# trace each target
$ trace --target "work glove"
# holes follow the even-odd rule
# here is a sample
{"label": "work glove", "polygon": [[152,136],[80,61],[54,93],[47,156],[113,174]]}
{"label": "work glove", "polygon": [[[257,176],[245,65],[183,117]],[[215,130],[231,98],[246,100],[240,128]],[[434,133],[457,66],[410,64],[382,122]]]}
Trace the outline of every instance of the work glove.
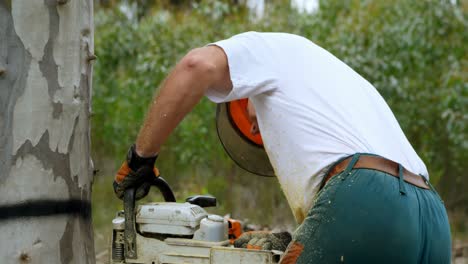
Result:
{"label": "work glove", "polygon": [[136,188],[135,197],[137,200],[146,196],[150,189],[152,180],[160,175],[158,169],[153,166],[158,156],[144,158],[137,155],[135,148],[135,145],[132,145],[128,152],[126,160],[119,169],[115,177],[113,184],[114,192],[119,199],[123,199],[125,190],[132,188]]}
{"label": "work glove", "polygon": [[291,233],[287,232],[274,233],[262,231],[252,231],[250,232],[246,232],[242,234],[239,238],[234,241],[234,246],[237,248],[242,248],[262,250],[274,250],[285,251],[288,245],[292,241]]}

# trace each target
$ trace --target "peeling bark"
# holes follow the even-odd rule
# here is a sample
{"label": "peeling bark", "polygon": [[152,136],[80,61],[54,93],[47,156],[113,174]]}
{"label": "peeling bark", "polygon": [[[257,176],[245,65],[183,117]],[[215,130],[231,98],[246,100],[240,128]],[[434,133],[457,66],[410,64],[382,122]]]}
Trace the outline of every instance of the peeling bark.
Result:
{"label": "peeling bark", "polygon": [[0,232],[0,258],[3,263],[95,263],[91,215],[92,163],[90,157],[90,139],[89,128],[92,67],[90,63],[94,60],[93,41],[92,0],[73,1],[51,0],[33,1],[14,0],[6,2],[0,1]]}

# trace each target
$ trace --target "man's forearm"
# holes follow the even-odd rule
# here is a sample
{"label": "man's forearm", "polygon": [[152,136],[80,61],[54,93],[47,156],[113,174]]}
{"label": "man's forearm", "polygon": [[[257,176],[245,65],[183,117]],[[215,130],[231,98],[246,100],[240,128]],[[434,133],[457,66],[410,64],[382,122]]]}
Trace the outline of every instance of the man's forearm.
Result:
{"label": "man's forearm", "polygon": [[[206,90],[215,85],[219,85],[223,86],[226,81],[226,70],[229,77],[226,63],[226,69],[220,69],[220,63],[216,60],[207,60],[206,57],[215,56],[220,56],[220,52],[219,48],[209,47],[211,48],[202,48],[205,53],[194,55],[190,53],[179,62],[164,82],[159,93],[155,98],[152,103],[136,141],[136,149],[138,154],[143,157],[154,156],[159,152],[160,148],[163,143],[174,129],[180,122],[193,108],[200,100]],[[224,53],[222,53],[223,58],[224,60]]]}
{"label": "man's forearm", "polygon": [[197,82],[194,81],[194,71],[199,71],[201,70],[191,68],[186,64],[182,62],[175,68],[164,82],[161,88],[160,93],[156,96],[151,105],[149,111],[142,127],[136,141],[137,149],[137,153],[142,156],[153,156],[158,153],[162,144],[167,138],[172,131],[180,122],[184,117],[199,101],[203,95],[205,90],[205,82],[201,81]]}

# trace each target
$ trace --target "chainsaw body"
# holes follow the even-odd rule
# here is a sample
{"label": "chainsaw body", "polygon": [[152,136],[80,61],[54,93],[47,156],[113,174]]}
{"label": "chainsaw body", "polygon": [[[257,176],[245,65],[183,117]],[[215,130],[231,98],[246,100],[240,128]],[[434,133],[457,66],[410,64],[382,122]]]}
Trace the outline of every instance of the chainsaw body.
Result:
{"label": "chainsaw body", "polygon": [[277,263],[283,252],[275,251],[254,250],[234,248],[229,241],[232,222],[220,216],[207,213],[203,207],[216,206],[216,198],[207,196],[198,196],[190,197],[183,203],[176,203],[170,188],[164,180],[159,177],[153,183],[162,193],[166,201],[139,205],[135,209],[134,189],[127,190],[124,197],[124,211],[118,212],[116,217],[112,220],[113,228],[110,257],[110,264],[128,264],[132,263],[151,264],[169,263],[173,264],[184,263],[217,264],[222,263]]}

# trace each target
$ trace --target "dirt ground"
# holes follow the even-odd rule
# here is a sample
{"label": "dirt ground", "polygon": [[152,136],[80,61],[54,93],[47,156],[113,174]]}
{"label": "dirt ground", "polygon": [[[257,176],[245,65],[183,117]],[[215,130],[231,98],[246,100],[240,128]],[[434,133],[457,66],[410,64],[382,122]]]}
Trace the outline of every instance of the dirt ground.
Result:
{"label": "dirt ground", "polygon": [[468,264],[468,241],[455,240],[454,243],[452,253],[452,263],[455,264]]}

